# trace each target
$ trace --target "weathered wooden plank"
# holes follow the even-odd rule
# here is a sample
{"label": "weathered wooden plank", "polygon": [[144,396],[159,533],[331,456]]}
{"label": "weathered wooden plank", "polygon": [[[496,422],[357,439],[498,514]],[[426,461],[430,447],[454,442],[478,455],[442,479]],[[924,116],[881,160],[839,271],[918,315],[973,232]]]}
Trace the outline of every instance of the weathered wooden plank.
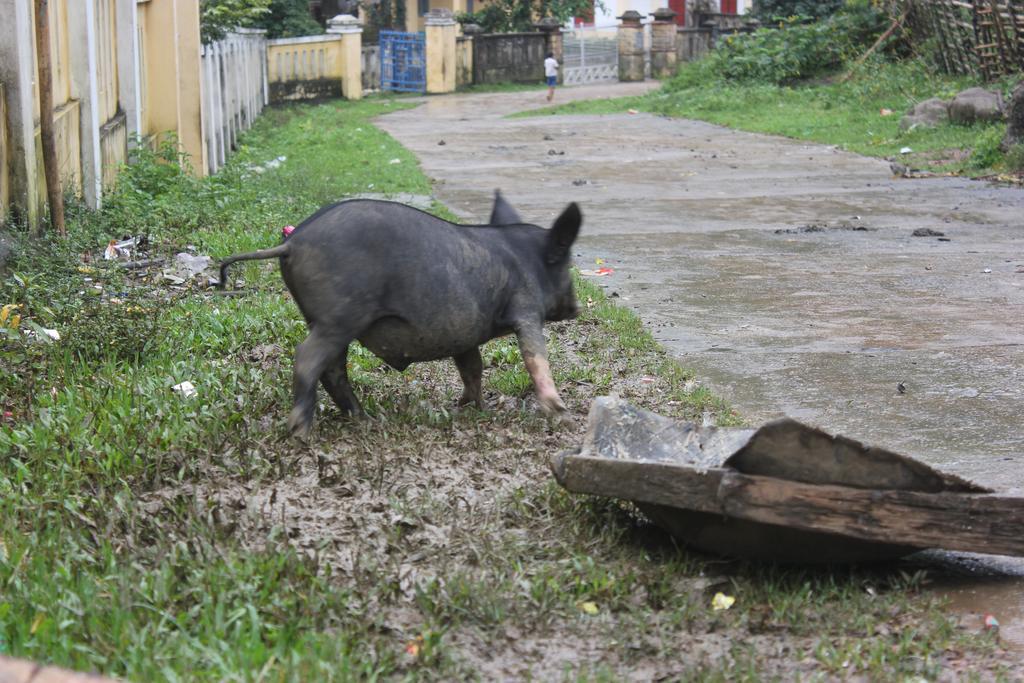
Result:
{"label": "weathered wooden plank", "polygon": [[697,511],[718,513],[722,512],[718,498],[719,485],[725,470],[715,469],[704,471],[668,463],[631,461],[579,455],[571,451],[554,456],[551,467],[556,480],[569,491],[614,497],[638,502],[651,503]]}
{"label": "weathered wooden plank", "polygon": [[[837,486],[812,485],[766,477],[755,477],[727,471],[722,473],[718,502],[725,513],[733,517],[794,528],[839,534],[861,539],[943,549],[1024,556],[1024,498],[985,494],[927,493],[892,490],[868,490]],[[662,489],[670,491],[672,486],[662,485]]]}

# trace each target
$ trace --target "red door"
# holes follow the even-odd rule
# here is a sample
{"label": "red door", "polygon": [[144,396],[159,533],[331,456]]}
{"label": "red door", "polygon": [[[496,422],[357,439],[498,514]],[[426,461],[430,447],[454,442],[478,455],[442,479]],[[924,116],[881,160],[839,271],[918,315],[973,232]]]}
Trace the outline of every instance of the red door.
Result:
{"label": "red door", "polygon": [[681,26],[685,26],[685,16],[686,0],[669,0],[669,8],[677,14],[674,19],[676,24]]}
{"label": "red door", "polygon": [[721,10],[720,10],[722,14],[730,14],[734,15],[737,14],[737,0],[721,0]]}

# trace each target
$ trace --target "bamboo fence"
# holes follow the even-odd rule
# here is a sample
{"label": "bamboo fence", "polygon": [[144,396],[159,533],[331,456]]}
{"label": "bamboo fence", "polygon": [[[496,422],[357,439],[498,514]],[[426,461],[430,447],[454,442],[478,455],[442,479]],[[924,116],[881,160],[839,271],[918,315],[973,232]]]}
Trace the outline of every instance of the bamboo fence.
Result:
{"label": "bamboo fence", "polygon": [[909,22],[915,38],[934,39],[940,63],[948,73],[975,74],[987,80],[1024,71],[1024,0],[904,0],[910,5]]}

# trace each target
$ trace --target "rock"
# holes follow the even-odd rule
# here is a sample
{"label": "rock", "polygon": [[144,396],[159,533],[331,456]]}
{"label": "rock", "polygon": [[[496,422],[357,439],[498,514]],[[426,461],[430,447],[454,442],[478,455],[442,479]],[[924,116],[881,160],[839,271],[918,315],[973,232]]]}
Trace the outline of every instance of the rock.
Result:
{"label": "rock", "polygon": [[971,124],[976,122],[995,121],[1002,119],[1004,109],[1001,93],[976,87],[961,92],[952,100],[949,106],[949,117],[952,122],[962,124]]}
{"label": "rock", "polygon": [[1024,79],[1016,85],[1012,92],[1010,101],[1007,111],[1007,130],[1002,142],[1003,151],[1008,151],[1013,146],[1024,143]]}
{"label": "rock", "polygon": [[949,122],[949,103],[939,98],[932,98],[916,104],[900,121],[900,129],[905,131],[917,127],[934,127]]}

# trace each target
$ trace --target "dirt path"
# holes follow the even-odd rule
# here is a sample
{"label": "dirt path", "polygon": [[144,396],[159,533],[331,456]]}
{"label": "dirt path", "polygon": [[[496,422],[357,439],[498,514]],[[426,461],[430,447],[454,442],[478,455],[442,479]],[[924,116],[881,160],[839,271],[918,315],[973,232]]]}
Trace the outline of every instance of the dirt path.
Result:
{"label": "dirt path", "polygon": [[[585,268],[601,256],[616,272],[601,282],[641,315],[658,339],[752,421],[787,414],[863,440],[896,449],[998,488],[1024,488],[1022,417],[1024,413],[1024,191],[955,178],[893,179],[887,163],[820,145],[734,131],[705,123],[639,114],[505,119],[508,113],[544,106],[542,91],[428,98],[422,107],[385,116],[377,123],[418,155],[441,200],[470,221],[486,221],[494,188],[501,188],[527,220],[546,225],[569,200],[579,200],[585,215],[579,262]],[[655,84],[623,84],[559,90],[560,101],[637,94]],[[1017,604],[1016,623],[1024,619],[1024,596],[1017,580],[991,598]],[[1001,567],[1011,573],[1024,573],[1024,564]],[[911,236],[919,228],[944,234]]]}

